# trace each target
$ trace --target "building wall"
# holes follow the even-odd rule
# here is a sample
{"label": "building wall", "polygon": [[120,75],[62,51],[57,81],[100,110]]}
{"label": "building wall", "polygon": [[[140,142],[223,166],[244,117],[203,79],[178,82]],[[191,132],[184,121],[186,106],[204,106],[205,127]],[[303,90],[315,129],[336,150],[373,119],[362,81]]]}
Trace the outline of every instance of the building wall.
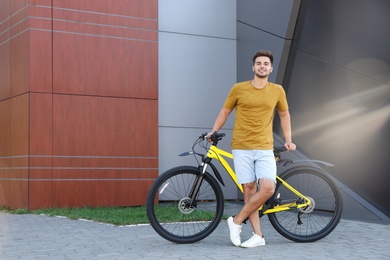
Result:
{"label": "building wall", "polygon": [[390,39],[389,29],[390,19],[388,12],[390,8],[390,2],[385,0],[361,1],[348,0],[340,1],[306,1],[302,3],[284,84],[289,88],[288,94],[293,122],[294,139],[303,151],[312,158],[320,158],[336,165],[331,169],[334,176],[366,200],[390,216],[390,190],[386,187],[390,180],[387,148],[390,144],[390,57],[389,53]]}
{"label": "building wall", "polygon": [[[210,131],[230,89],[237,82],[253,78],[252,65],[252,57],[255,52],[261,49],[269,49],[275,52],[275,63],[272,80],[276,80],[276,75],[281,75],[279,67],[283,67],[287,58],[293,30],[291,30],[289,22],[295,21],[299,5],[299,1],[292,0],[277,4],[273,1],[199,0],[165,0],[159,2],[159,172],[161,173],[174,166],[187,164],[192,166],[196,162],[193,157],[178,157],[178,154],[191,149],[193,143],[201,133]],[[220,147],[229,150],[234,119],[234,112],[221,130],[227,134],[223,141],[219,143]],[[226,199],[235,199],[239,196],[237,189],[229,177],[223,175],[225,184],[224,193]],[[268,14],[267,18],[257,14],[255,10],[262,10],[262,14]],[[281,13],[282,19],[271,15]],[[220,171],[225,171],[216,163]]]}
{"label": "building wall", "polygon": [[40,207],[139,205],[144,204],[148,188],[158,173],[158,23],[157,0],[138,1],[134,0],[104,1],[88,0],[80,1],[58,0],[12,1],[1,1],[0,16],[0,124],[0,205],[6,205],[12,208],[27,208],[32,209]]}
{"label": "building wall", "polygon": [[[317,2],[292,0],[280,2],[273,1],[199,0],[120,0],[116,1],[90,0],[2,0],[0,5],[0,204],[16,208],[31,208],[61,206],[143,205],[149,187],[157,175],[174,166],[194,163],[193,158],[176,156],[188,150],[199,135],[210,130],[231,86],[237,82],[252,78],[251,59],[254,52],[260,49],[271,49],[275,55],[274,70],[269,80],[282,84],[287,91],[292,118],[294,139],[302,152],[311,158],[326,160],[335,164],[334,175],[384,211],[390,207],[385,199],[389,195],[383,186],[386,181],[386,152],[377,152],[378,147],[388,144],[389,61],[386,55],[389,41],[385,25],[389,23],[385,10],[390,9],[386,0],[376,0],[372,5],[362,1],[331,1]],[[233,114],[222,129],[227,135],[221,147],[229,150],[234,118]],[[225,178],[225,194],[227,199],[235,199],[238,195],[232,182]],[[295,34],[294,29],[299,6],[299,17]],[[351,148],[359,142],[365,149]],[[373,184],[367,185],[367,172]]]}
{"label": "building wall", "polygon": [[[217,0],[213,1],[203,0],[165,0],[159,2],[159,138],[159,167],[160,173],[174,166],[181,165],[194,165],[195,161],[193,157],[177,157],[180,153],[190,150],[193,143],[202,133],[209,131],[230,88],[236,81],[236,0]],[[226,148],[230,146],[229,141],[223,142]],[[231,120],[226,124],[231,126]]]}

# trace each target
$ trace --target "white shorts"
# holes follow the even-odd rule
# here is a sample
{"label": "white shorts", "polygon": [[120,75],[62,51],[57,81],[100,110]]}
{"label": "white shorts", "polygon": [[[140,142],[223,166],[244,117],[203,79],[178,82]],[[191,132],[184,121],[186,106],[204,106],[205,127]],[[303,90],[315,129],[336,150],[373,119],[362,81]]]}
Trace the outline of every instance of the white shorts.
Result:
{"label": "white shorts", "polygon": [[260,179],[268,179],[272,180],[276,182],[276,164],[274,155],[273,150],[232,150],[235,172],[237,176],[238,183],[241,184],[250,183]]}

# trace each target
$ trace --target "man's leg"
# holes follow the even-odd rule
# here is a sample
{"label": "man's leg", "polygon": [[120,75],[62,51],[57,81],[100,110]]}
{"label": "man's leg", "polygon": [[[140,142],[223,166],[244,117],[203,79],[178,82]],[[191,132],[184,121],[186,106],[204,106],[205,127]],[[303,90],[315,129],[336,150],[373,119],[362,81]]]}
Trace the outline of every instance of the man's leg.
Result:
{"label": "man's leg", "polygon": [[[254,182],[254,188],[249,184],[245,184],[246,188],[243,188],[245,192],[249,191],[248,197],[248,201],[246,201],[244,206],[238,214],[234,219],[234,224],[241,225],[244,220],[249,217],[250,221],[256,235],[263,236],[261,231],[260,224],[260,219],[258,213],[258,208],[262,205],[274,194],[275,186],[275,181],[268,179],[259,179],[259,189],[260,190],[256,191],[256,186]],[[255,191],[251,197],[249,193],[253,192],[253,188]],[[247,199],[245,195],[244,197],[245,201]]]}
{"label": "man's leg", "polygon": [[[245,204],[249,202],[250,198],[257,192],[257,186],[256,182],[252,182],[252,183],[243,184],[244,198],[244,200]],[[260,220],[257,210],[250,215],[249,214],[249,218],[250,222],[255,234],[262,235],[261,233],[260,224]]]}

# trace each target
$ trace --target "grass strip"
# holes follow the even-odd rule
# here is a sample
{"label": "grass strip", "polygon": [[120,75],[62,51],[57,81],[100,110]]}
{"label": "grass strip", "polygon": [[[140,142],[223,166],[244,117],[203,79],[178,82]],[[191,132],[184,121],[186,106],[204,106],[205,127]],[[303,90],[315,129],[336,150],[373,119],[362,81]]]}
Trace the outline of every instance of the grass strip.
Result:
{"label": "grass strip", "polygon": [[[25,209],[10,210],[4,207],[0,207],[0,211],[15,214],[31,214],[51,216],[60,216],[72,219],[84,219],[96,222],[106,223],[119,226],[128,225],[144,224],[149,223],[146,213],[146,209],[145,206],[133,207],[102,207],[92,208],[88,207],[80,208],[55,208],[41,209],[29,211]],[[210,220],[214,214],[206,211],[195,211],[189,215],[183,214],[178,211],[177,206],[162,206],[160,207],[155,207],[156,213],[162,222],[172,222],[201,221]],[[227,216],[223,216],[223,220],[227,218]]]}
{"label": "grass strip", "polygon": [[0,208],[1,211],[6,212],[13,214],[34,214],[39,215],[41,214],[49,216],[62,216],[71,219],[84,219],[93,221],[98,222],[107,223],[115,225],[125,225],[140,224],[149,223],[144,205],[139,207],[105,207],[91,208],[87,207],[81,208],[55,208],[41,209],[29,211],[24,209],[11,210],[4,208]]}

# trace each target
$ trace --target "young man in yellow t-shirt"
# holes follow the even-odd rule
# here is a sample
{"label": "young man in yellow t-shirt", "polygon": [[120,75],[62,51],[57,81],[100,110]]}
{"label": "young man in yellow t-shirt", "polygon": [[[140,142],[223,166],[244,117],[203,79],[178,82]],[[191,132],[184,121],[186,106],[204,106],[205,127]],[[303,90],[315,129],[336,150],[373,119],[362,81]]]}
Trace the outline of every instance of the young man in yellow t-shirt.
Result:
{"label": "young man in yellow t-shirt", "polygon": [[[252,69],[255,77],[250,81],[238,83],[233,86],[215,122],[211,133],[221,129],[233,109],[237,109],[233,132],[232,143],[232,150],[234,161],[234,165],[238,181],[243,187],[245,205],[237,215],[228,219],[231,240],[234,245],[244,247],[254,247],[266,244],[261,229],[258,208],[266,202],[274,193],[276,181],[276,166],[273,151],[273,121],[275,108],[278,112],[285,139],[285,148],[289,151],[296,149],[296,145],[292,142],[290,117],[285,92],[282,86],[268,82],[268,77],[272,70],[273,54],[268,51],[259,51],[254,54]],[[250,221],[254,232],[252,238],[241,244],[240,232],[242,223],[247,217]]]}

